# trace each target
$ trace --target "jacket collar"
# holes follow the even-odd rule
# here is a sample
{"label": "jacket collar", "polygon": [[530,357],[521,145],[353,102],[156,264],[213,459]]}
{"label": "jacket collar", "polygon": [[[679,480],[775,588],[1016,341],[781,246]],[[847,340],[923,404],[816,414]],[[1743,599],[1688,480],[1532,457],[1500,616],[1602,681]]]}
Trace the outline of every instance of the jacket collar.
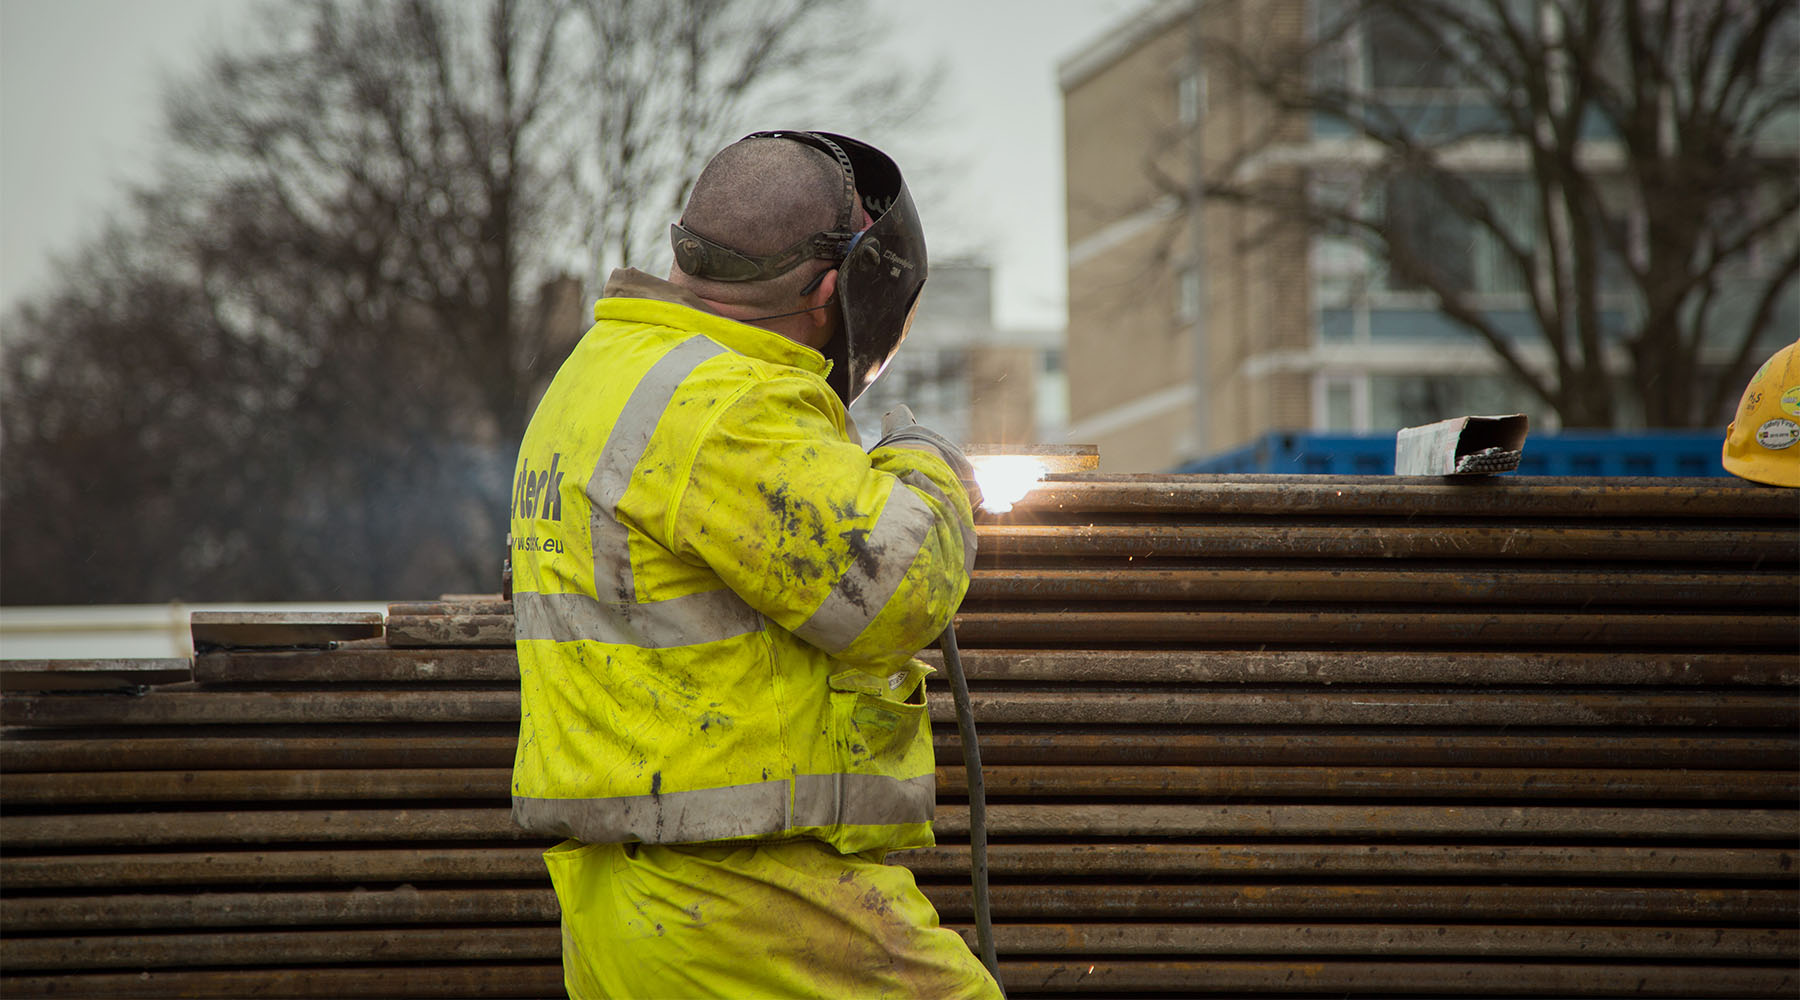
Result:
{"label": "jacket collar", "polygon": [[[615,319],[661,323],[706,336],[737,353],[809,371],[824,377],[833,365],[819,352],[774,332],[722,316],[691,291],[635,268],[619,268],[612,272],[594,309],[595,319]],[[628,304],[626,300],[642,300],[677,307],[684,312],[660,316],[646,315],[644,310]]]}

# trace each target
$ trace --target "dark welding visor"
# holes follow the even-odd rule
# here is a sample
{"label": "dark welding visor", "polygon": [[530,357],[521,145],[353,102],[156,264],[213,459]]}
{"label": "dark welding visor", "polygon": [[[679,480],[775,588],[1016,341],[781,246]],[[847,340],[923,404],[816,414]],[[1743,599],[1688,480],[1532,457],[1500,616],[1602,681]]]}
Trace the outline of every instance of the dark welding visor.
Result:
{"label": "dark welding visor", "polygon": [[828,381],[848,406],[881,374],[906,337],[928,269],[926,246],[917,211],[896,163],[875,147],[841,136],[824,134],[844,149],[852,162],[856,187],[873,222],[855,243],[839,269],[838,295],[843,321],[840,331],[823,351],[835,363]]}

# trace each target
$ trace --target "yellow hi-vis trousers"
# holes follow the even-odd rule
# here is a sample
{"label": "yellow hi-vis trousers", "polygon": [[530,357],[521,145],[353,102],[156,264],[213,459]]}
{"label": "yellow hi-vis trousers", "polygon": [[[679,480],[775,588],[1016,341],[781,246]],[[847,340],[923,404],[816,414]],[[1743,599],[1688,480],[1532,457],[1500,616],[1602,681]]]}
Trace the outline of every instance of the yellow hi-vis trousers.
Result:
{"label": "yellow hi-vis trousers", "polygon": [[567,840],[544,854],[561,907],[565,985],[572,1000],[687,1000],[691,998],[863,1000],[999,1000],[998,986],[958,934],[940,926],[937,914],[905,867],[881,863],[868,855],[844,855],[815,840],[721,845],[586,844]]}

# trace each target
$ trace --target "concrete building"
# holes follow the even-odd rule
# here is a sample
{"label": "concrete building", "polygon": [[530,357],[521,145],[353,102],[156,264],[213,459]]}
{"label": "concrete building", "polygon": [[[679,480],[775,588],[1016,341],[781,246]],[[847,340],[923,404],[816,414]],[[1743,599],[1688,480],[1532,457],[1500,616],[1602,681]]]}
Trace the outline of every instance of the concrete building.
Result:
{"label": "concrete building", "polygon": [[[1304,245],[1297,236],[1246,252],[1230,237],[1250,224],[1245,212],[1232,206],[1191,213],[1184,209],[1207,150],[1221,150],[1260,110],[1251,95],[1223,93],[1199,74],[1184,2],[1155,5],[1063,63],[1069,279],[1069,370],[1080,374],[1070,382],[1070,439],[1099,445],[1103,470],[1153,471],[1249,438],[1257,429],[1306,420],[1305,375],[1267,366],[1239,375],[1236,371],[1255,356],[1304,348],[1306,302],[1270,296],[1272,289],[1304,285]],[[1299,35],[1302,7],[1271,4],[1272,21],[1259,27],[1274,34]],[[1187,132],[1198,129],[1200,143],[1185,142]],[[1241,280],[1251,269],[1262,273],[1255,282]]]}
{"label": "concrete building", "polygon": [[[1469,413],[1525,412],[1536,433],[1558,429],[1557,415],[1508,373],[1490,348],[1440,312],[1432,294],[1399,278],[1353,240],[1317,235],[1293,217],[1199,194],[1201,178],[1248,177],[1293,190],[1295,199],[1367,198],[1370,147],[1328,116],[1281,111],[1236,73],[1221,49],[1252,55],[1305,50],[1343,0],[1160,0],[1065,60],[1059,70],[1064,99],[1067,201],[1069,440],[1097,444],[1105,471],[1158,471],[1246,444],[1272,431],[1378,432]],[[1508,332],[1530,367],[1550,371],[1551,356],[1534,337],[1520,276],[1481,232],[1449,231],[1426,197],[1398,197],[1387,187],[1387,225],[1420,227],[1454,254],[1475,306]],[[1360,27],[1313,54],[1308,70],[1382,93],[1398,93],[1422,113],[1463,114],[1478,106],[1430,79],[1432,63],[1374,27]],[[1532,208],[1523,153],[1517,144],[1490,138],[1461,151],[1456,169],[1478,179],[1497,206],[1529,221]],[[1635,301],[1622,282],[1602,290],[1601,319],[1610,330],[1630,329]],[[1800,326],[1793,286],[1759,349],[1765,357]],[[1618,157],[1617,144],[1597,137],[1583,155]],[[1626,378],[1625,347],[1614,344],[1608,369]],[[1724,367],[1727,344],[1702,359]],[[1623,413],[1624,426],[1642,426],[1642,415]],[[1395,80],[1396,66],[1414,75]]]}

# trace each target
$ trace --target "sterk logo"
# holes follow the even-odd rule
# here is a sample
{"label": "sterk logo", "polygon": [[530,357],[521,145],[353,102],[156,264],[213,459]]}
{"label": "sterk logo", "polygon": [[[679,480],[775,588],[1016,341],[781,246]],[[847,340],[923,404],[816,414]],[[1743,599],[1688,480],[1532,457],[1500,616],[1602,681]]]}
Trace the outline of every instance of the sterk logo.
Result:
{"label": "sterk logo", "polygon": [[564,473],[559,471],[560,453],[554,453],[548,471],[533,471],[528,460],[521,463],[515,485],[512,509],[515,517],[521,519],[538,518],[561,521],[561,505],[560,486]]}

